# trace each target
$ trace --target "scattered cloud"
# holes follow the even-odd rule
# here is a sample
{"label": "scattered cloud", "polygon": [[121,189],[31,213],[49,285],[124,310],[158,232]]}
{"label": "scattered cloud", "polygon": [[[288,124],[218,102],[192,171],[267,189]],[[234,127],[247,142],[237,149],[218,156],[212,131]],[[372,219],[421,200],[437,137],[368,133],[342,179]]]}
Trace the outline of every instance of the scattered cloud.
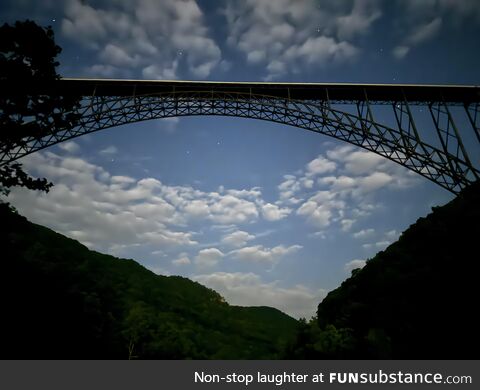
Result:
{"label": "scattered cloud", "polygon": [[400,45],[398,46],[396,46],[392,51],[393,56],[397,59],[403,59],[407,55],[410,50],[410,46]]}
{"label": "scattered cloud", "polygon": [[355,259],[345,264],[344,269],[347,273],[351,273],[354,269],[362,268],[365,266],[366,262],[367,261],[359,259]]}
{"label": "scattered cloud", "polygon": [[430,21],[420,26],[415,30],[407,37],[406,42],[411,45],[417,45],[425,42],[433,38],[439,31],[442,24],[442,20],[439,16]]}
{"label": "scattered cloud", "polygon": [[388,240],[393,241],[397,239],[399,235],[399,233],[395,230],[391,230],[387,232],[386,231],[385,236]]}
{"label": "scattered cloud", "polygon": [[65,4],[61,30],[65,37],[80,44],[93,53],[93,63],[84,70],[90,75],[106,77],[131,77],[140,70],[144,78],[155,79],[176,79],[181,68],[185,67],[189,74],[197,78],[206,78],[221,62],[221,51],[217,43],[211,38],[209,29],[205,23],[205,16],[195,0],[163,0],[161,4],[154,0],[119,0],[112,3],[93,4],[78,0],[68,0]]}
{"label": "scattered cloud", "polygon": [[363,240],[371,237],[375,234],[375,230],[371,228],[367,229],[364,229],[354,233],[353,236],[354,238]]}
{"label": "scattered cloud", "polygon": [[[39,152],[22,159],[26,170],[39,177],[47,177],[56,184],[48,194],[29,191],[21,188],[14,189],[11,194],[11,200],[23,214],[35,221],[40,222],[97,250],[111,251],[115,248],[127,248],[139,243],[152,246],[153,250],[157,247],[168,246],[192,246],[198,244],[192,232],[185,231],[185,227],[192,223],[203,222],[226,225],[248,223],[257,221],[265,204],[258,189],[243,190],[227,189],[222,193],[201,191],[188,186],[175,186],[167,185],[154,178],[148,177],[139,180],[128,176],[112,175],[103,168],[76,157],[62,157],[50,152]],[[226,242],[246,242],[253,238],[247,233],[229,237]],[[274,209],[269,212],[283,214],[282,208]],[[108,147],[107,152],[112,153],[117,150],[113,147]],[[266,215],[270,220],[276,216]]]}
{"label": "scattered cloud", "polygon": [[346,232],[350,231],[350,230],[355,222],[357,222],[353,219],[351,219],[345,218],[340,221],[341,225],[341,227],[342,231]]}
{"label": "scattered cloud", "polygon": [[465,23],[480,23],[480,8],[478,0],[430,0],[426,1],[408,0],[397,0],[395,7],[402,10],[402,16],[397,20],[399,27],[398,35],[402,37],[399,42],[392,50],[392,54],[396,59],[400,60],[406,57],[410,53],[412,48],[424,44],[438,36],[441,30],[449,25],[454,28],[458,28]]}
{"label": "scattered cloud", "polygon": [[322,156],[320,156],[315,159],[309,162],[306,167],[306,176],[309,177],[334,171],[336,168],[336,164],[332,161],[327,159]]}
{"label": "scattered cloud", "polygon": [[261,206],[262,214],[265,219],[269,221],[277,221],[285,218],[286,217],[290,214],[292,210],[289,208],[281,208],[275,204],[267,203]]}
{"label": "scattered cloud", "polygon": [[[420,182],[416,174],[397,164],[392,162],[381,156],[365,150],[359,150],[351,145],[343,145],[331,149],[306,164],[304,169],[293,175],[284,175],[282,183],[278,186],[279,194],[279,205],[285,204],[292,208],[296,205],[295,214],[304,217],[314,226],[323,230],[332,224],[338,222],[344,232],[349,231],[354,223],[360,218],[368,216],[380,206],[372,201],[375,197],[378,190],[383,189],[389,190],[411,188]],[[311,180],[315,179],[310,187],[301,184],[307,180]]]}
{"label": "scattered cloud", "polygon": [[232,232],[223,236],[222,241],[223,244],[235,247],[241,247],[245,246],[248,241],[252,240],[256,237],[244,231],[237,230],[237,231]]}
{"label": "scattered cloud", "polygon": [[276,246],[272,248],[267,248],[261,245],[257,245],[255,246],[245,247],[231,251],[229,254],[233,257],[240,260],[261,263],[274,263],[278,262],[281,258],[285,256],[296,252],[303,247],[299,245],[294,245],[287,247],[282,245]]}
{"label": "scattered cloud", "polygon": [[76,153],[80,150],[80,146],[76,143],[72,141],[68,141],[58,144],[58,147],[62,150],[72,154]]}
{"label": "scattered cloud", "polygon": [[145,267],[148,268],[148,269],[158,275],[169,276],[171,275],[171,272],[162,267],[149,265]]}
{"label": "scattered cloud", "polygon": [[391,241],[385,240],[381,241],[379,241],[374,243],[364,244],[361,246],[365,249],[371,249],[382,250],[384,249],[391,244]]}
{"label": "scattered cloud", "polygon": [[100,154],[107,155],[109,156],[114,155],[118,153],[118,148],[112,145],[103,149],[99,152]]}
{"label": "scattered cloud", "polygon": [[215,248],[207,248],[199,251],[195,257],[194,262],[197,266],[202,267],[211,267],[216,266],[219,262],[224,256],[224,255],[219,249]]}
{"label": "scattered cloud", "polygon": [[309,221],[317,227],[324,228],[329,226],[334,215],[334,213],[344,209],[346,205],[344,201],[336,199],[335,193],[328,191],[318,191],[317,193],[300,206],[300,207],[297,211],[297,215],[305,216]]}
{"label": "scattered cloud", "polygon": [[190,265],[191,263],[187,253],[185,252],[183,252],[179,254],[177,258],[172,261],[172,264],[176,266]]}
{"label": "scattered cloud", "polygon": [[326,295],[326,291],[322,289],[317,290],[313,290],[302,285],[296,285],[292,287],[282,287],[280,281],[267,282],[263,281],[259,275],[252,273],[243,273],[237,272],[233,273],[219,272],[206,275],[198,275],[193,278],[200,283],[219,292],[231,305],[250,306],[267,306],[274,307],[296,318],[310,318],[316,314],[317,305]]}
{"label": "scattered cloud", "polygon": [[339,63],[352,60],[357,56],[360,50],[355,43],[356,39],[368,33],[372,25],[382,14],[377,0],[369,0],[353,2],[348,1],[326,2],[319,3],[311,0],[283,0],[279,1],[259,0],[247,0],[242,2],[232,1],[227,2],[224,13],[229,31],[227,42],[232,46],[245,54],[247,63],[254,65],[263,64],[268,72],[266,79],[279,78],[290,72],[297,73],[306,66],[320,66],[329,63]]}

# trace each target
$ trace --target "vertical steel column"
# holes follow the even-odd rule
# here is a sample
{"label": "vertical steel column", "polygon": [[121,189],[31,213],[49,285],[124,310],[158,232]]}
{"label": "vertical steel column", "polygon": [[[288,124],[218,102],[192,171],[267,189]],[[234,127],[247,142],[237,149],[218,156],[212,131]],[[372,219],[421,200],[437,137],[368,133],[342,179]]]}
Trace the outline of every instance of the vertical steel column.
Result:
{"label": "vertical steel column", "polygon": [[[361,100],[356,102],[357,113],[358,115],[363,134],[364,139],[368,139],[372,125],[373,119],[373,115],[371,115],[370,108],[368,104],[368,100]],[[371,122],[368,126],[367,121]]]}
{"label": "vertical steel column", "polygon": [[[466,178],[469,169],[477,179],[478,177],[477,172],[470,167],[473,167],[464,146],[461,137],[446,103],[442,100],[428,105],[430,113],[432,118],[443,149],[448,160],[448,164],[457,183],[459,183]],[[461,166],[461,161],[468,169],[466,169]],[[442,122],[444,122],[442,127]],[[454,143],[452,147],[452,142]]]}
{"label": "vertical steel column", "polygon": [[[418,133],[414,118],[411,112],[410,107],[406,98],[404,91],[402,91],[403,99],[401,102],[394,102],[392,105],[399,131],[400,131],[405,148],[409,150],[413,148],[413,152],[417,146],[422,144],[420,137]],[[406,115],[408,123],[406,130],[404,127],[403,124],[403,119]],[[413,137],[415,140],[415,145],[411,145],[410,141]],[[407,137],[403,137],[403,135],[406,131]]]}
{"label": "vertical steel column", "polygon": [[464,107],[468,117],[478,141],[479,141],[480,144],[480,103],[478,102],[474,102],[476,103],[465,104]]}

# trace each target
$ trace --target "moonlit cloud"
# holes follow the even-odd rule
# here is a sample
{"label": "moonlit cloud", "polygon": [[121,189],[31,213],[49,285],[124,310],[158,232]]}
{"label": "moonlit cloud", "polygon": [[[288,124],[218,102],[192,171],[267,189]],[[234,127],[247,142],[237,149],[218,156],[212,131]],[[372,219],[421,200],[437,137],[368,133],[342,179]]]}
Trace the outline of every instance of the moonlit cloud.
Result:
{"label": "moonlit cloud", "polygon": [[397,22],[400,27],[400,35],[402,39],[392,50],[392,54],[395,58],[400,60],[406,57],[410,53],[412,48],[425,44],[437,38],[443,28],[457,30],[461,27],[463,23],[474,24],[480,24],[480,7],[478,1],[474,0],[431,0],[427,1],[407,0],[397,0],[395,6],[403,11],[399,16]]}
{"label": "moonlit cloud", "polygon": [[191,264],[191,260],[189,258],[187,253],[183,252],[179,254],[179,255],[176,259],[172,260],[172,264],[176,266],[182,266]]}
{"label": "moonlit cloud", "polygon": [[220,260],[225,256],[219,249],[215,248],[207,248],[199,251],[194,260],[194,263],[198,266],[203,268],[206,267],[212,267],[218,264]]}
{"label": "moonlit cloud", "polygon": [[296,318],[304,317],[308,319],[315,315],[317,305],[326,295],[326,291],[321,289],[317,290],[313,290],[302,285],[298,285],[290,287],[282,287],[279,281],[269,282],[263,281],[259,275],[252,273],[243,273],[237,272],[233,273],[221,272],[210,274],[198,275],[193,279],[219,292],[230,304],[244,306],[273,306]]}
{"label": "moonlit cloud", "polygon": [[91,76],[116,77],[129,77],[140,69],[144,78],[153,79],[174,79],[178,77],[179,67],[186,66],[189,74],[199,78],[206,78],[221,61],[221,51],[218,45],[210,36],[209,30],[205,23],[205,16],[195,0],[185,0],[180,2],[175,0],[163,0],[160,5],[156,0],[121,0],[114,3],[105,3],[100,6],[76,0],[70,0],[65,3],[65,16],[62,22],[62,34],[69,39],[76,42],[92,52],[93,63],[84,70]]}
{"label": "moonlit cloud", "polygon": [[118,153],[118,148],[112,145],[105,148],[100,151],[100,154],[107,155],[114,155]]}
{"label": "moonlit cloud", "polygon": [[353,237],[361,240],[369,238],[375,234],[375,230],[371,228],[367,229],[364,229],[357,232],[353,233]]}
{"label": "moonlit cloud", "polygon": [[245,247],[231,251],[229,255],[239,260],[252,262],[259,263],[274,263],[279,261],[283,257],[296,252],[303,248],[299,245],[293,245],[288,247],[281,245],[271,248],[267,248],[260,245]]}
{"label": "moonlit cloud", "polygon": [[64,151],[68,152],[69,153],[76,153],[80,151],[80,146],[76,143],[72,141],[69,141],[58,144],[60,145],[57,146]]}
{"label": "moonlit cloud", "polygon": [[[190,187],[167,185],[154,178],[145,178],[138,180],[128,176],[112,175],[102,168],[79,158],[68,157],[64,158],[50,152],[43,153],[39,152],[24,159],[25,168],[53,180],[56,184],[48,194],[40,194],[19,188],[12,191],[11,197],[19,209],[28,217],[45,224],[93,248],[107,250],[122,243],[124,249],[139,242],[153,246],[192,246],[198,243],[191,232],[184,231],[186,224],[204,221],[214,224],[248,223],[258,220],[266,204],[261,198],[261,192],[257,190],[242,190],[228,189],[222,194],[215,192],[203,192]],[[225,243],[235,246],[241,246],[255,237],[243,231],[238,231],[223,238]],[[264,216],[270,221],[283,218],[284,209],[275,206]],[[110,147],[102,152],[110,154],[116,152],[116,147]],[[203,256],[196,263],[209,263]]]}
{"label": "moonlit cloud", "polygon": [[277,221],[283,219],[288,216],[291,212],[291,208],[281,208],[278,206],[274,204],[268,203],[265,204],[261,206],[263,216],[266,220],[271,221]]}
{"label": "moonlit cloud", "polygon": [[362,268],[365,266],[366,262],[365,260],[355,259],[345,264],[344,268],[347,273],[351,273],[352,270]]}
{"label": "moonlit cloud", "polygon": [[245,56],[248,64],[263,64],[267,71],[266,79],[278,78],[290,72],[298,73],[304,66],[317,66],[332,63],[342,63],[356,58],[360,51],[354,42],[359,37],[368,33],[373,24],[381,15],[378,1],[372,0],[351,2],[342,0],[334,3],[318,2],[311,0],[283,0],[279,1],[259,0],[249,0],[241,2],[228,1],[223,12],[226,18],[229,34],[227,40],[231,47],[240,50]]}
{"label": "moonlit cloud", "polygon": [[245,245],[248,241],[252,240],[256,237],[244,231],[240,231],[238,230],[231,233],[224,235],[222,239],[222,243],[230,246],[237,247],[241,247]]}
{"label": "moonlit cloud", "polygon": [[[356,149],[350,145],[343,145],[328,150],[325,156],[319,156],[306,164],[305,169],[295,175],[284,175],[284,181],[278,186],[280,203],[292,205],[298,203],[295,214],[303,217],[311,224],[317,228],[325,229],[338,220],[343,231],[349,231],[354,222],[359,218],[370,215],[375,209],[365,201],[380,189],[403,189],[413,187],[419,183],[419,179],[409,171],[399,165],[371,152]],[[307,187],[301,185],[306,180],[311,180],[312,176],[316,179],[313,184]]]}

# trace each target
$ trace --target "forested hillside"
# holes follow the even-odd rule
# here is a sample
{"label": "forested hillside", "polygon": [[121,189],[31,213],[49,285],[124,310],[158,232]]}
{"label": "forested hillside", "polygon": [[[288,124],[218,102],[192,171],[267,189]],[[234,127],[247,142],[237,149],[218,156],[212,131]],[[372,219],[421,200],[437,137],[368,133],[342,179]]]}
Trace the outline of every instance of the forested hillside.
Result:
{"label": "forested hillside", "polygon": [[480,260],[480,183],[476,183],[444,207],[435,207],[427,217],[420,219],[406,230],[396,242],[367,262],[363,269],[353,271],[351,276],[325,298],[318,307],[317,318],[303,325],[297,336],[296,344],[289,349],[287,357],[304,358],[374,358],[419,359],[454,359],[479,358],[480,324],[478,319]]}
{"label": "forested hillside", "polygon": [[434,208],[432,213],[409,227],[397,241],[368,261],[363,269],[357,270],[319,304],[316,318],[302,324],[275,309],[263,307],[242,308],[228,305],[218,293],[186,278],[158,276],[132,260],[121,259],[91,251],[79,243],[38,225],[33,224],[1,204],[0,217],[6,232],[0,236],[3,251],[0,289],[2,309],[2,358],[177,358],[237,358],[241,359],[284,358],[319,358],[478,359],[480,339],[478,314],[480,219],[480,183],[476,183],[447,205]]}
{"label": "forested hillside", "polygon": [[186,278],[158,276],[132,260],[121,259],[91,251],[76,241],[65,237],[47,228],[31,223],[21,216],[10,211],[6,204],[0,204],[0,221],[5,231],[0,235],[0,244],[2,248],[0,291],[2,312],[0,326],[2,337],[0,359],[112,358],[117,359],[139,358],[198,359],[253,359],[276,358],[294,332],[298,322],[280,311],[266,307],[237,307],[228,305],[218,293]]}

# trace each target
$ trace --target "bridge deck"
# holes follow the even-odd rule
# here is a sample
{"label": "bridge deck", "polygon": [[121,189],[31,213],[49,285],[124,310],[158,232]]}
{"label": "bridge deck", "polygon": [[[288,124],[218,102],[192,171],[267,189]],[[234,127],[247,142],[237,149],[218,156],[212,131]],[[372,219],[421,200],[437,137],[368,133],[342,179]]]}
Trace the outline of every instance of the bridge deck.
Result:
{"label": "bridge deck", "polygon": [[178,92],[190,92],[195,91],[208,93],[215,92],[226,92],[259,95],[265,95],[298,100],[324,100],[328,98],[333,101],[352,101],[365,100],[366,95],[370,101],[392,101],[403,100],[404,95],[408,101],[426,102],[444,100],[445,102],[468,103],[480,101],[480,87],[468,85],[430,85],[408,84],[367,84],[345,83],[291,83],[269,82],[226,82],[204,81],[152,80],[98,79],[64,78],[48,85],[33,85],[6,84],[4,81],[0,82],[0,94],[6,94],[25,89],[42,93],[58,93],[64,95],[73,94],[87,96],[126,96]]}

